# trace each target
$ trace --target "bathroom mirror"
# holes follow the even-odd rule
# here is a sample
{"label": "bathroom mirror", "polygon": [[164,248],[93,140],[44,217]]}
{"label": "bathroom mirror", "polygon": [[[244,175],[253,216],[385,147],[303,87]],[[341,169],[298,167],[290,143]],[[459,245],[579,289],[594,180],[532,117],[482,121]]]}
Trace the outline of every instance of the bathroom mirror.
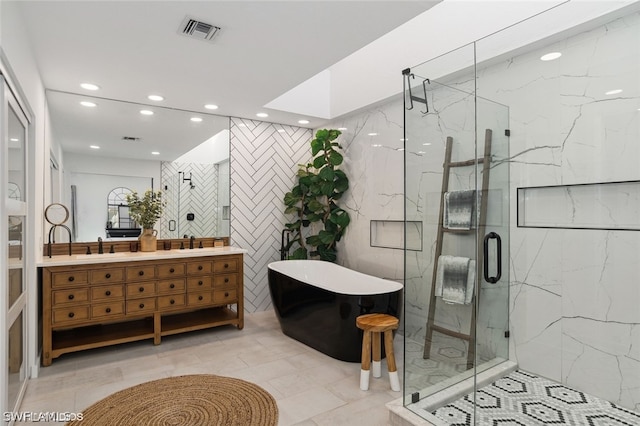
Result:
{"label": "bathroom mirror", "polygon": [[[229,219],[222,214],[229,207],[229,118],[205,113],[180,110],[150,104],[134,103],[51,90],[47,90],[46,97],[49,114],[48,124],[50,143],[63,177],[59,183],[60,191],[60,203],[69,206],[74,241],[95,241],[99,237],[108,238],[107,230],[114,225],[109,215],[109,195],[114,189],[125,188],[142,193],[149,189],[161,190],[167,202],[162,218],[156,225],[160,238],[180,238],[185,235],[199,237],[229,237]],[[145,114],[140,111],[150,111],[154,114]]]}

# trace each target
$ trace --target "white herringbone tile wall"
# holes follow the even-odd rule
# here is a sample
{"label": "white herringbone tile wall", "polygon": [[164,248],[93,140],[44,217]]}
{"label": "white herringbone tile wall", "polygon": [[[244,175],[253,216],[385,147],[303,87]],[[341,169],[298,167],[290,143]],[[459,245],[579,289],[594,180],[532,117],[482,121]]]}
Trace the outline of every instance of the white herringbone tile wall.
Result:
{"label": "white herringbone tile wall", "polygon": [[280,237],[285,221],[283,197],[293,186],[299,164],[308,162],[311,156],[309,144],[313,132],[309,129],[236,118],[232,118],[230,130],[231,224],[231,244],[248,250],[244,264],[245,308],[247,312],[263,311],[271,307],[267,279],[267,265],[271,262],[280,259]]}
{"label": "white herringbone tile wall", "polygon": [[[218,232],[218,217],[222,212],[222,207],[218,205],[218,166],[214,164],[180,163],[175,162],[161,162],[161,186],[167,203],[164,214],[160,221],[160,237],[165,238],[180,238],[184,235],[199,237],[221,236]],[[182,176],[178,172],[184,173],[186,177],[191,176],[191,183],[195,185],[192,189],[188,182],[182,182]],[[195,220],[191,221],[187,220],[187,213],[194,213]],[[169,227],[169,220],[175,220],[175,227]]]}

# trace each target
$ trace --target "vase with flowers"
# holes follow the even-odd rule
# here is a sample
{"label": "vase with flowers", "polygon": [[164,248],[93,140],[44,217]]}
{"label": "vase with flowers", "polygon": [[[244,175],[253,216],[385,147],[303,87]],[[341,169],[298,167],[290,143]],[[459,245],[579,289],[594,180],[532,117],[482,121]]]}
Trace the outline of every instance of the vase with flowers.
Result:
{"label": "vase with flowers", "polygon": [[157,230],[153,229],[155,224],[161,216],[166,203],[162,198],[162,191],[157,191],[147,190],[141,198],[136,190],[126,195],[130,217],[138,224],[142,226],[142,232],[139,238],[140,246],[140,251],[147,252],[157,251]]}

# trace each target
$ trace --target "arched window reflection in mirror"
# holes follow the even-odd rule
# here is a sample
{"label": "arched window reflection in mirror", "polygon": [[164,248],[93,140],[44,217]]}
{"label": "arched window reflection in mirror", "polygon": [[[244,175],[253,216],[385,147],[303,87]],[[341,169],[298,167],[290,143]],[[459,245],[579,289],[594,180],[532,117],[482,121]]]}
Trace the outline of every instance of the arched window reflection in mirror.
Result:
{"label": "arched window reflection in mirror", "polygon": [[125,187],[117,187],[110,191],[108,195],[107,210],[107,218],[108,218],[106,226],[107,236],[112,237],[125,236],[121,233],[124,231],[127,236],[135,236],[128,230],[135,230],[138,226],[129,214],[129,208],[127,200],[127,194],[134,192],[130,189]]}

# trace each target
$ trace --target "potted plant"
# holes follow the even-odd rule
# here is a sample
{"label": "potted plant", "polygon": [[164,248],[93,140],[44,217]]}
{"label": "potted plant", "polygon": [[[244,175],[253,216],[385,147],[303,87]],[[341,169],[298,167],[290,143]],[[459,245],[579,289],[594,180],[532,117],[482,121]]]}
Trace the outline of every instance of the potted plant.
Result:
{"label": "potted plant", "polygon": [[343,156],[338,150],[342,148],[336,140],[342,132],[334,129],[317,130],[315,138],[310,142],[313,161],[305,165],[299,165],[296,184],[291,191],[285,194],[284,201],[286,208],[285,213],[295,215],[294,221],[284,224],[294,237],[283,249],[287,252],[295,247],[288,259],[306,259],[310,257],[333,262],[337,261],[337,245],[350,222],[349,214],[339,206],[339,200],[349,187],[349,180],[345,173],[337,167],[343,163]]}
{"label": "potted plant", "polygon": [[141,251],[157,251],[157,230],[153,229],[155,224],[161,216],[165,203],[162,197],[161,191],[157,191],[147,190],[141,198],[136,190],[126,195],[127,202],[129,207],[129,215],[136,223],[142,226],[142,233],[139,238]]}

